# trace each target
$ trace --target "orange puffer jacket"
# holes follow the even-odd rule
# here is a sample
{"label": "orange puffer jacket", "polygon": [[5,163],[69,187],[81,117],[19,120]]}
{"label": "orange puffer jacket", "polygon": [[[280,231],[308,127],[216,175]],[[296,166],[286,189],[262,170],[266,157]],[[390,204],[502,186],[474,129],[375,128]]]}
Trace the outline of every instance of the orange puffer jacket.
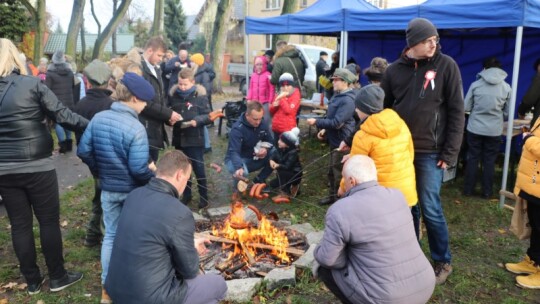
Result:
{"label": "orange puffer jacket", "polygon": [[409,206],[415,206],[418,200],[416,189],[415,172],[413,163],[414,157],[414,150],[413,143],[410,131],[405,123],[393,109],[386,109],[381,112],[368,117],[362,125],[360,130],[355,134],[350,152],[351,156],[359,154],[369,156],[374,160],[378,174],[378,180],[379,184],[386,187],[399,189],[404,195]]}
{"label": "orange puffer jacket", "polygon": [[540,198],[540,174],[538,173],[540,170],[540,119],[537,119],[532,129],[533,131],[531,136],[525,140],[519,164],[514,192],[518,196],[521,190],[530,195]]}

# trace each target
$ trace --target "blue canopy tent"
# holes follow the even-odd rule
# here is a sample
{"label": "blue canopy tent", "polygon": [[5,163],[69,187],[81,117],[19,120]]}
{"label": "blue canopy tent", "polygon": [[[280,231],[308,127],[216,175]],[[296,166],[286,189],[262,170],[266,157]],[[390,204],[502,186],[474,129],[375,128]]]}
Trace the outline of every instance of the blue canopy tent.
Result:
{"label": "blue canopy tent", "polygon": [[[475,79],[476,75],[482,68],[481,63],[486,57],[497,56],[510,76],[513,90],[509,114],[514,117],[516,99],[520,101],[535,72],[531,68],[535,59],[540,56],[540,6],[540,0],[430,0],[418,5],[382,10],[356,4],[362,0],[357,0],[350,4],[343,0],[340,8],[334,0],[320,0],[310,7],[319,7],[314,9],[299,22],[294,16],[302,13],[273,17],[274,28],[267,26],[264,32],[256,25],[266,19],[246,18],[246,33],[254,34],[303,33],[318,33],[322,27],[327,28],[326,34],[336,34],[338,25],[342,22],[341,37],[342,55],[341,63],[345,62],[344,58],[354,57],[361,66],[368,66],[372,57],[381,56],[392,62],[400,55],[405,46],[405,30],[409,21],[416,17],[423,17],[431,20],[438,27],[441,38],[442,51],[454,58],[460,67],[465,92]],[[510,146],[510,140],[507,140],[502,188],[506,189]],[[513,121],[509,120],[507,134],[512,134]],[[518,87],[518,75],[523,79]],[[332,20],[323,19],[332,14]],[[505,198],[501,196],[501,207]],[[322,9],[334,7],[331,11]],[[341,17],[334,21],[336,15]],[[298,22],[290,23],[291,19]],[[295,24],[293,28],[288,24]],[[332,23],[332,27],[325,26]]]}

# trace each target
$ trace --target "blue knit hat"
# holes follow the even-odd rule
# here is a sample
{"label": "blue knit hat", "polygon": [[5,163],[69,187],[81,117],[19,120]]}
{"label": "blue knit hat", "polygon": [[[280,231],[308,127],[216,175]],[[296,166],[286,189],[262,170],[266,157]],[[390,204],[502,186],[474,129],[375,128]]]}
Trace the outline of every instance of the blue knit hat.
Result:
{"label": "blue knit hat", "polygon": [[135,97],[142,101],[149,101],[153,99],[155,95],[154,89],[150,83],[142,77],[136,74],[131,72],[126,72],[121,80],[121,81]]}

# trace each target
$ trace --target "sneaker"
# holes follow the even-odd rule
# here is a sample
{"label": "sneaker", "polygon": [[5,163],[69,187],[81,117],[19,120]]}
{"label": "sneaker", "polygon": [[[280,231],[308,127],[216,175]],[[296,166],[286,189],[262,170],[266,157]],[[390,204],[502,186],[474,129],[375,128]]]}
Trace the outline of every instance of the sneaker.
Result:
{"label": "sneaker", "polygon": [[527,275],[529,276],[517,276],[516,279],[517,285],[520,287],[530,289],[540,289],[540,267],[536,267],[537,271],[533,274]]}
{"label": "sneaker", "polygon": [[318,204],[321,205],[329,205],[334,203],[335,201],[336,200],[332,197],[326,197],[324,198],[320,200],[319,200]]}
{"label": "sneaker", "polygon": [[299,187],[300,189],[300,184],[296,184],[298,185],[291,185],[290,188],[290,196],[294,198],[298,195]]}
{"label": "sneaker", "polygon": [[84,242],[84,246],[87,247],[94,247],[98,245],[100,245],[101,241],[101,237],[95,236],[91,236],[87,235],[85,238]]}
{"label": "sneaker", "polygon": [[28,284],[27,287],[27,291],[29,295],[32,295],[39,294],[42,286],[45,281],[45,277],[42,277],[41,281],[37,283],[33,284]]}
{"label": "sneaker", "polygon": [[436,284],[439,285],[444,284],[446,281],[448,276],[452,273],[453,269],[451,265],[448,263],[436,262],[435,265],[434,269],[436,278]]}
{"label": "sneaker", "polygon": [[112,300],[106,291],[105,288],[102,287],[102,292],[101,297],[100,304],[110,304],[114,302]]}
{"label": "sneaker", "polygon": [[67,272],[62,278],[53,280],[52,278],[49,283],[50,289],[51,292],[55,292],[60,291],[74,284],[79,281],[83,278],[83,274],[78,272]]}
{"label": "sneaker", "polygon": [[532,274],[537,272],[537,267],[535,267],[534,262],[530,259],[528,255],[526,255],[524,259],[521,261],[517,263],[506,263],[505,266],[506,270],[515,274]]}

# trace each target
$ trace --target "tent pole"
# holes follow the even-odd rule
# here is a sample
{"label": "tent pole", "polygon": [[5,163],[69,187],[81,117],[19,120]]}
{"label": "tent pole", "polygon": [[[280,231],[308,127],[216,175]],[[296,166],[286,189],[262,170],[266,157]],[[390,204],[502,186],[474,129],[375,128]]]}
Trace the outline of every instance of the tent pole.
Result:
{"label": "tent pole", "polygon": [[[503,170],[503,177],[501,185],[502,190],[507,190],[508,175],[508,171],[511,146],[513,126],[513,122],[515,113],[515,107],[517,95],[517,91],[521,53],[523,33],[523,26],[517,27],[515,49],[513,70],[511,99],[510,101],[509,108],[508,121],[506,133],[506,141],[504,161]],[[501,194],[500,196],[499,207],[503,208],[505,200],[505,196]]]}
{"label": "tent pole", "polygon": [[343,63],[343,67],[347,66],[346,65],[347,60],[348,56],[348,32],[346,31],[344,31],[344,41],[345,41],[343,49],[343,59],[344,57]]}
{"label": "tent pole", "polygon": [[342,68],[345,66],[345,61],[344,57],[345,47],[344,49],[345,41],[345,31],[341,31],[340,42],[340,50],[339,67]]}
{"label": "tent pole", "polygon": [[[245,55],[244,53],[245,63],[245,68],[246,90],[246,95],[249,88],[250,81],[249,76],[249,36],[246,31],[246,24],[247,18],[249,14],[249,7],[248,9],[249,0],[246,0],[245,8],[244,25],[244,43],[245,51],[244,49]],[[240,88],[240,91],[242,91],[242,88]]]}

